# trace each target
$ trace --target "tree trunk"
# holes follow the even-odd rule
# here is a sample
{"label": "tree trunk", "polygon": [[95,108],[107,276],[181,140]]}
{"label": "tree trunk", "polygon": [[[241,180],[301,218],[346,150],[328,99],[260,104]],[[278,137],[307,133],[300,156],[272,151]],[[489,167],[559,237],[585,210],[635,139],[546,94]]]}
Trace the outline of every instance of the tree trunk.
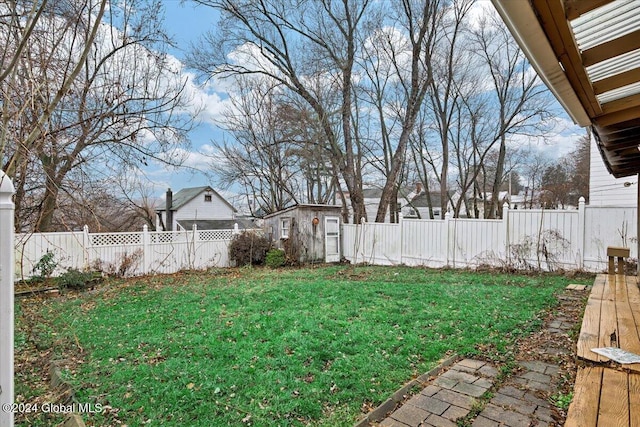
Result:
{"label": "tree trunk", "polygon": [[446,137],[444,137],[442,147],[443,147],[442,158],[442,162],[443,162],[441,170],[440,188],[441,206],[440,217],[443,218],[447,210],[448,200],[448,190],[447,186],[449,154],[448,151],[448,142]]}
{"label": "tree trunk", "polygon": [[47,232],[56,231],[52,228],[54,212],[56,208],[58,195],[61,182],[57,178],[53,170],[46,170],[50,168],[45,168],[46,178],[45,192],[42,201],[40,210],[34,231],[37,232]]}
{"label": "tree trunk", "polygon": [[506,144],[505,137],[504,132],[501,136],[500,148],[497,162],[495,175],[492,188],[492,196],[488,219],[495,219],[498,214],[498,208],[500,204],[499,195],[500,187],[502,183],[502,177],[504,170],[504,164],[506,156]]}

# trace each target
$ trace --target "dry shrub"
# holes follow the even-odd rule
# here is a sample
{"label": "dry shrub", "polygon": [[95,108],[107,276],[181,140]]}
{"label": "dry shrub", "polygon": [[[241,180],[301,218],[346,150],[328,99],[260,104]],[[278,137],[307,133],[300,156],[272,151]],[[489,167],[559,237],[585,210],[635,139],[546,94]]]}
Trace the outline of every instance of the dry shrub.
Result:
{"label": "dry shrub", "polygon": [[270,241],[266,238],[254,232],[243,232],[233,237],[229,246],[229,254],[230,260],[234,261],[237,266],[252,265],[262,265],[265,261],[266,253],[270,250],[272,246]]}

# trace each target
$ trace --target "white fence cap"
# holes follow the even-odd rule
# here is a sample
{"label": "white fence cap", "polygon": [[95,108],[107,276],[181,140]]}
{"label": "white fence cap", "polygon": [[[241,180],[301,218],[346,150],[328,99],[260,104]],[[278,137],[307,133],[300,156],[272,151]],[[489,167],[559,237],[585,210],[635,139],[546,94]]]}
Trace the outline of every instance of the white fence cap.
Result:
{"label": "white fence cap", "polygon": [[4,172],[0,170],[0,195],[4,196],[9,197],[15,193],[15,190],[13,184],[11,180]]}

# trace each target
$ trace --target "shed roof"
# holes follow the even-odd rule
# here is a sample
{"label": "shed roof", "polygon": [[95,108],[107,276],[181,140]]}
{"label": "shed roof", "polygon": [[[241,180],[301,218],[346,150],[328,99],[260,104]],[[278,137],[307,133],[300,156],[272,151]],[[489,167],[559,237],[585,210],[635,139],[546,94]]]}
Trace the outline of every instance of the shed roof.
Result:
{"label": "shed roof", "polygon": [[577,124],[591,127],[596,138],[598,148],[609,172],[618,178],[640,173],[640,0],[491,0],[538,74]]}
{"label": "shed roof", "polygon": [[337,205],[315,204],[298,204],[270,214],[264,216],[264,220],[284,213],[290,212],[297,209],[323,210],[336,210],[341,211],[343,206]]}

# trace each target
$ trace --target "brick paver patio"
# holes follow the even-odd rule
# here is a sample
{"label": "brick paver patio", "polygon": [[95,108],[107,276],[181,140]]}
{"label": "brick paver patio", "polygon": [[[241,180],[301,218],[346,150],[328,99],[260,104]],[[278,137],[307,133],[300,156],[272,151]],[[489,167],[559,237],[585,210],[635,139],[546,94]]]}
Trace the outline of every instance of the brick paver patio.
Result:
{"label": "brick paver patio", "polygon": [[[488,362],[472,359],[466,359],[458,361],[445,371],[426,383],[420,393],[409,398],[379,422],[368,422],[364,425],[384,427],[457,427],[457,421],[467,418],[466,424],[475,427],[508,427],[553,426],[558,425],[553,418],[554,409],[548,398],[557,388],[556,380],[562,375],[560,366],[553,363],[559,355],[567,353],[567,348],[536,348],[537,360],[517,360],[518,368],[515,373],[503,380],[497,389],[494,385],[499,373],[497,369]],[[569,331],[574,325],[568,319],[558,316],[544,326],[547,333],[567,335]],[[579,298],[564,294],[561,299],[573,300]],[[574,292],[584,290],[571,288]],[[469,416],[473,409],[475,417]]]}

